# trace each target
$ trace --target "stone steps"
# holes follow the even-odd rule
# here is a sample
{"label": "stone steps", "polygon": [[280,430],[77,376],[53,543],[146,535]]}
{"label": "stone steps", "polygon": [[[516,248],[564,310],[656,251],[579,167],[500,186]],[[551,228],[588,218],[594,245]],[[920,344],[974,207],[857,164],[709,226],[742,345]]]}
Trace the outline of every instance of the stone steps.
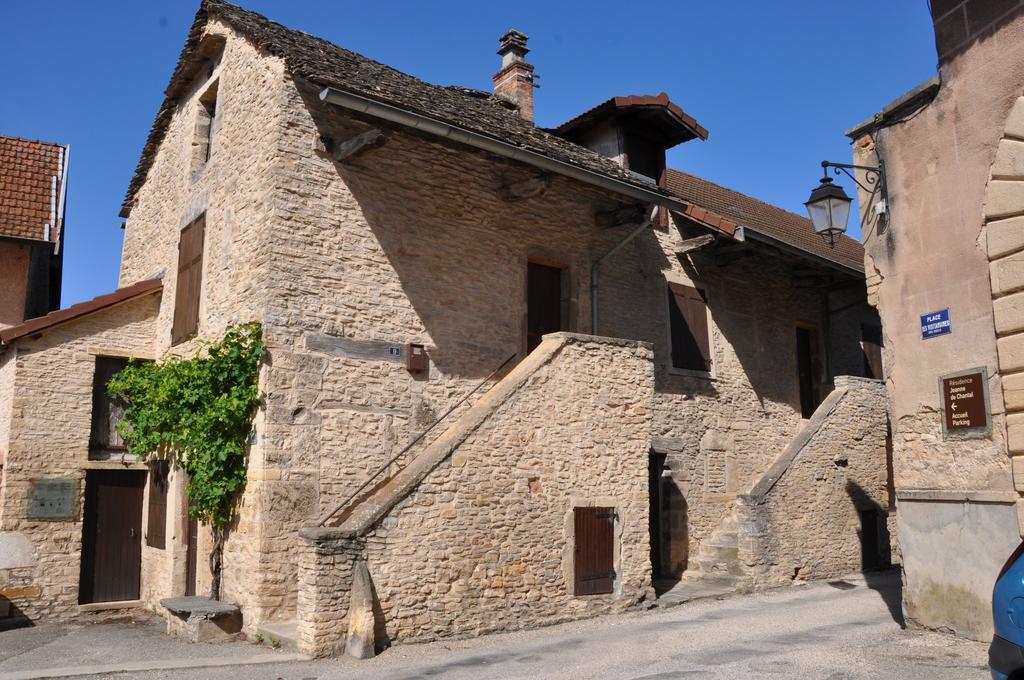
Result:
{"label": "stone steps", "polygon": [[734,513],[724,517],[719,527],[705,540],[701,543],[698,553],[689,560],[688,568],[683,576],[684,580],[693,583],[701,583],[721,589],[731,589],[737,591],[747,590],[752,584],[752,579],[746,575],[743,565],[739,560],[738,539],[738,522]]}
{"label": "stone steps", "polygon": [[[287,621],[285,622],[276,622],[260,624],[256,626],[257,633],[263,637],[262,644],[278,649],[290,651],[298,651],[298,621]],[[277,647],[273,647],[275,639],[278,643]]]}

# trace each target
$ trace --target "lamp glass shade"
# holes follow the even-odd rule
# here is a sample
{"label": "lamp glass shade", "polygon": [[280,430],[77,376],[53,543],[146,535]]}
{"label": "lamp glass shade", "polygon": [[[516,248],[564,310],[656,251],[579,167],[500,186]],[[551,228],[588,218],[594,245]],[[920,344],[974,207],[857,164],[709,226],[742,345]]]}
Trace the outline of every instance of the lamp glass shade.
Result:
{"label": "lamp glass shade", "polygon": [[841,187],[832,184],[830,178],[824,178],[819,186],[813,190],[809,199],[805,204],[816,233],[823,236],[833,237],[846,232],[852,198],[848,197]]}

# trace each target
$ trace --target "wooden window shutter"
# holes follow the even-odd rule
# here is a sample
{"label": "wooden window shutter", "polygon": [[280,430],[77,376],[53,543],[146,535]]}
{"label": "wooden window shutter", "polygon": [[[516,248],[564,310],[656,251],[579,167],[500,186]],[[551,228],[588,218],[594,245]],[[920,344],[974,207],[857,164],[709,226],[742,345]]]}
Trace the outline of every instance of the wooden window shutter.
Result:
{"label": "wooden window shutter", "polygon": [[165,461],[153,461],[150,465],[148,492],[148,516],[146,538],[147,546],[162,549],[166,548],[166,530],[169,464]]}
{"label": "wooden window shutter", "polygon": [[615,512],[614,508],[578,507],[574,509],[575,549],[574,562],[575,596],[611,593],[614,589],[615,572],[614,563],[614,532]]}
{"label": "wooden window shutter", "polygon": [[882,350],[884,343],[881,327],[870,325],[861,325],[861,337],[864,362],[864,377],[879,379],[883,379]]}
{"label": "wooden window shutter", "polygon": [[174,315],[172,330],[172,345],[182,342],[197,334],[198,328],[200,298],[202,285],[203,251],[205,228],[205,213],[183,229],[180,236]]}
{"label": "wooden window shutter", "polygon": [[710,340],[707,313],[707,306],[703,292],[693,287],[669,283],[668,295],[672,358],[672,366],[681,369],[704,371],[711,371]]}
{"label": "wooden window shutter", "polygon": [[116,428],[124,414],[124,405],[109,398],[107,394],[107,385],[111,378],[128,364],[129,359],[120,357],[96,357],[92,396],[92,416],[90,438],[89,457],[95,459],[109,458],[111,453],[124,451],[125,447],[124,442]]}

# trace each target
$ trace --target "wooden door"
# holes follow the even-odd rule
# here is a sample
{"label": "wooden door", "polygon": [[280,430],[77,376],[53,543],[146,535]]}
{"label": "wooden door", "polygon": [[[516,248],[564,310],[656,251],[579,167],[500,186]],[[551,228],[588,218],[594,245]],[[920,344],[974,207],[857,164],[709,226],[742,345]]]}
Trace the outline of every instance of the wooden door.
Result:
{"label": "wooden door", "polygon": [[188,534],[186,558],[186,581],[185,596],[196,596],[197,565],[198,553],[198,520],[187,518],[187,513],[186,515],[188,530]]}
{"label": "wooden door", "polygon": [[819,396],[818,377],[821,365],[819,351],[818,338],[816,329],[809,327],[798,327],[796,331],[797,351],[797,362],[801,413],[803,418],[810,418],[820,403]]}
{"label": "wooden door", "polygon": [[581,507],[574,509],[575,539],[575,595],[601,594],[613,592],[615,576],[614,561],[614,530],[615,512],[613,508]]}
{"label": "wooden door", "polygon": [[146,472],[115,470],[89,470],[86,475],[86,487],[80,579],[79,603],[90,603],[138,600],[140,592],[140,580],[143,491],[146,479]]}
{"label": "wooden door", "polygon": [[563,269],[530,262],[528,266],[527,295],[527,352],[530,352],[540,344],[543,335],[563,330],[562,307],[562,293]]}

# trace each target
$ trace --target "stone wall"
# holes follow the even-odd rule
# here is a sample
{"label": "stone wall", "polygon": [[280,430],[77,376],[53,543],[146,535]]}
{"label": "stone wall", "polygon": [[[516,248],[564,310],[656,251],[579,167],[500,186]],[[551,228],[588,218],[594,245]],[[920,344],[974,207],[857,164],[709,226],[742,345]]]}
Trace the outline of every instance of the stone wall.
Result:
{"label": "stone wall", "polygon": [[[85,477],[86,469],[146,469],[141,464],[89,461],[88,454],[91,425],[93,380],[97,355],[153,358],[153,329],[159,296],[146,295],[44,331],[42,335],[22,338],[5,351],[7,363],[16,362],[8,435],[0,445],[6,452],[0,495],[0,532],[14,532],[26,537],[33,547],[33,565],[0,571],[0,596],[8,598],[17,612],[31,619],[64,619],[77,614]],[[26,517],[27,498],[36,479],[72,479],[78,485],[77,510],[72,520],[40,520]]]}
{"label": "stone wall", "polygon": [[[814,579],[831,578],[859,571],[865,566],[861,539],[864,519],[873,523],[880,542],[866,550],[877,549],[881,561],[874,567],[888,564],[891,552],[890,494],[887,471],[887,416],[884,384],[880,381],[842,376],[836,378],[836,387],[779,459],[737,504],[740,560],[756,585],[786,582],[793,579]],[[861,513],[873,513],[866,519]]]}
{"label": "stone wall", "polygon": [[[383,519],[366,527],[364,554],[380,606],[380,619],[388,640],[405,642],[474,635],[565,621],[627,606],[651,595],[648,524],[647,471],[653,380],[650,347],[634,342],[555,333],[452,426],[454,432],[466,427],[453,449],[441,440],[418,455],[429,459],[439,449],[443,454],[408,495],[390,501],[388,487],[366,505],[396,503]],[[330,530],[305,534],[311,537],[302,562],[301,633],[303,649],[316,654],[330,653],[343,638],[347,614],[345,573],[336,564],[351,546],[326,537]],[[616,511],[616,583],[612,595],[573,596],[573,507],[613,507]],[[358,518],[344,523],[340,529],[361,535]]]}
{"label": "stone wall", "polygon": [[[198,336],[208,339],[219,337],[230,322],[265,321],[273,226],[280,199],[277,173],[281,170],[276,149],[284,129],[282,93],[285,80],[283,62],[264,53],[217,21],[207,27],[207,35],[224,41],[223,52],[204,68],[176,111],[126,225],[120,276],[122,284],[163,273],[165,290],[154,333],[157,355],[172,351],[185,356],[197,351],[194,340],[171,348],[170,339],[175,297],[179,230],[205,211],[204,265]],[[237,524],[229,532],[225,547],[222,598],[241,604],[248,623],[295,612],[295,567],[265,548],[265,533],[275,537],[284,528],[273,513],[290,511],[294,489],[279,486],[280,470],[264,470],[265,410],[256,415],[256,438],[250,450],[249,482],[240,500]],[[158,610],[158,599],[184,592],[184,535],[180,522],[175,527],[173,550],[143,555],[152,577],[145,592],[148,605]],[[195,152],[199,99],[215,81],[217,85],[217,110],[208,160],[196,167]],[[211,543],[208,528],[200,527],[197,592],[207,592],[211,581],[206,559]],[[181,518],[182,480],[175,481],[167,516]],[[268,337],[274,367],[287,371],[288,359],[277,352],[273,337]],[[275,384],[266,406],[272,409],[282,396]],[[293,523],[286,532],[295,544],[298,525]],[[266,371],[260,380],[266,392]]]}
{"label": "stone wall", "polygon": [[[267,400],[258,414],[247,487],[225,551],[224,597],[242,604],[247,624],[294,617],[297,596],[298,529],[346,495],[394,450],[431,423],[508,355],[525,350],[526,269],[530,259],[568,267],[565,330],[590,329],[588,266],[625,237],[629,227],[598,228],[594,213],[621,207],[620,198],[557,176],[543,194],[517,203],[502,198],[502,187],[535,174],[524,166],[387,128],[388,143],[342,165],[314,151],[323,136],[340,142],[370,127],[320,102],[314,89],[289,79],[281,64],[216,22],[207,31],[227,39],[223,53],[182,100],[127,223],[121,277],[125,282],[164,272],[167,287],[156,328],[158,354],[169,350],[179,229],[205,210],[207,223],[200,336],[213,338],[231,321],[262,319],[271,356],[260,380]],[[792,287],[791,260],[759,250],[754,257],[724,266],[700,252],[682,260],[673,253],[680,234],[675,227],[647,232],[601,266],[599,333],[653,343],[657,391],[652,430],[666,446],[680,498],[675,567],[682,570],[689,549],[716,525],[738,490],[767,465],[799,428],[794,329],[797,321],[826,328],[821,293]],[[712,378],[680,375],[669,369],[666,279],[690,279],[707,288],[711,307],[715,370]],[[326,352],[312,344],[323,337],[364,347],[424,343],[432,360],[427,375],[411,375],[399,361],[353,352]],[[201,171],[192,173],[197,100],[213,80],[218,80],[218,118],[210,159]],[[705,470],[730,463],[724,490],[708,489]],[[195,346],[188,342],[172,351],[188,354]]]}

